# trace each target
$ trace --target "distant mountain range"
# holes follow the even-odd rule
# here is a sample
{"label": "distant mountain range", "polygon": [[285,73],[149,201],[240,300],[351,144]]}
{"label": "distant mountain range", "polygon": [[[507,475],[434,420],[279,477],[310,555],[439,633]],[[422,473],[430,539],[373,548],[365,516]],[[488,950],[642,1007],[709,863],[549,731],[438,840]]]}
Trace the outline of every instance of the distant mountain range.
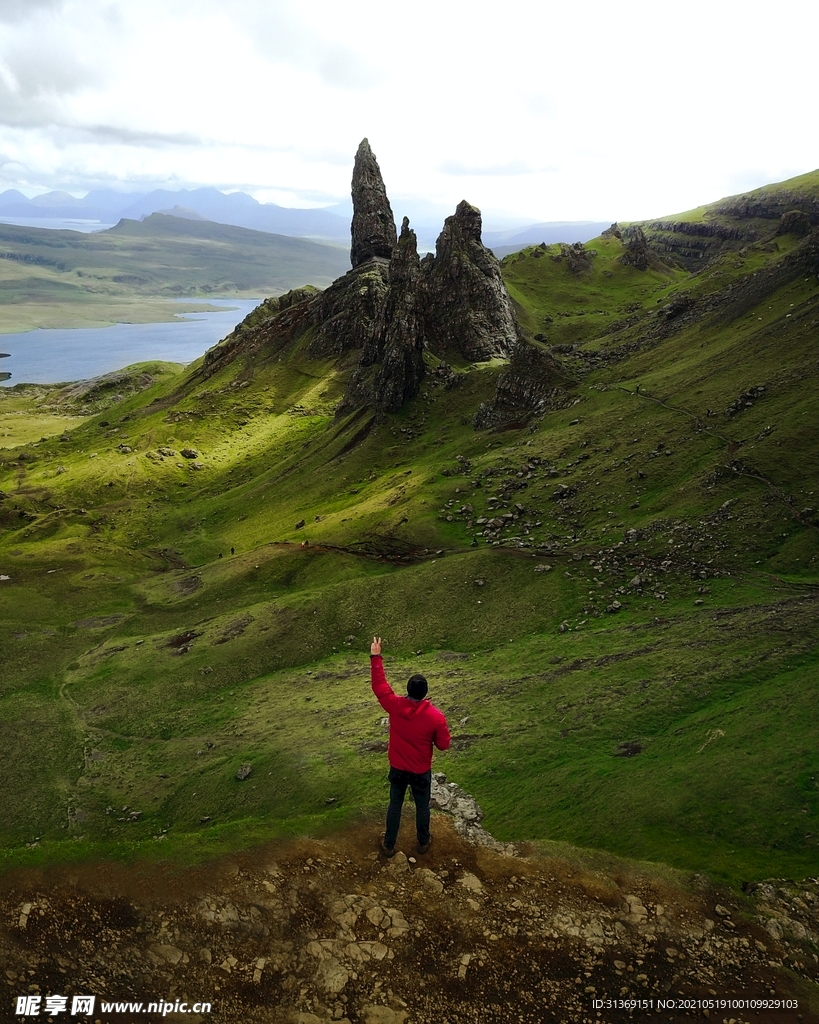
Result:
{"label": "distant mountain range", "polygon": [[[149,192],[121,192],[110,189],[92,190],[81,200],[64,191],[52,191],[29,199],[17,189],[0,192],[0,220],[28,226],[92,231],[104,229],[118,223],[122,219],[141,220],[155,213],[164,213],[188,219],[199,219],[282,235],[348,244],[350,240],[350,204],[341,203],[326,209],[287,208],[271,203],[262,204],[244,192],[224,193],[211,186],[194,189],[167,190],[160,189]],[[501,257],[526,245],[541,243],[588,241],[610,225],[605,222],[543,222],[483,232],[484,242]],[[443,216],[425,211],[412,220],[421,248],[432,249],[443,222]]]}
{"label": "distant mountain range", "polygon": [[326,287],[349,269],[349,249],[343,245],[219,224],[197,217],[173,216],[155,213],[141,221],[122,218],[112,229],[90,233],[0,223],[0,333],[12,333],[37,327],[129,322],[168,318],[170,307],[156,300],[213,296],[270,297],[307,284]]}
{"label": "distant mountain range", "polygon": [[29,199],[15,189],[0,193],[0,218],[44,227],[43,221],[74,221],[99,222],[99,228],[111,226],[123,219],[140,220],[154,213],[173,211],[176,216],[190,216],[195,215],[214,222],[283,235],[348,243],[350,235],[349,221],[333,213],[320,209],[290,209],[270,203],[262,204],[244,192],[226,194],[214,188],[155,190],[148,193],[124,193],[111,190],[90,191],[83,199],[78,199],[65,192],[54,191]]}
{"label": "distant mountain range", "polygon": [[500,258],[530,245],[544,243],[548,245],[561,242],[571,243],[588,241],[599,236],[611,224],[606,222],[566,222],[542,222],[503,231],[483,231],[483,242]]}

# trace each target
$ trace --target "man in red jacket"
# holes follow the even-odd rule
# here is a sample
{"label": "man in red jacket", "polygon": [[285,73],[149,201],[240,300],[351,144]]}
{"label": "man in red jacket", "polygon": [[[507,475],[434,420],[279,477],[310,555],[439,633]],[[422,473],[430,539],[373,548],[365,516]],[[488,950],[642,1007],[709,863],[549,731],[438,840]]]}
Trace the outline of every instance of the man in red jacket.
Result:
{"label": "man in red jacket", "polygon": [[386,678],[381,655],[381,637],[374,637],[371,647],[371,680],[373,692],[384,710],[389,714],[390,734],[388,753],[389,763],[390,798],[386,821],[386,830],[380,845],[382,852],[388,857],[394,856],[406,788],[410,787],[416,808],[416,827],[419,853],[426,853],[431,845],[430,816],[431,767],[434,746],[441,750],[448,749],[451,741],[446,718],[426,697],[428,686],[423,675],[413,675],[407,683],[407,697],[395,695]]}

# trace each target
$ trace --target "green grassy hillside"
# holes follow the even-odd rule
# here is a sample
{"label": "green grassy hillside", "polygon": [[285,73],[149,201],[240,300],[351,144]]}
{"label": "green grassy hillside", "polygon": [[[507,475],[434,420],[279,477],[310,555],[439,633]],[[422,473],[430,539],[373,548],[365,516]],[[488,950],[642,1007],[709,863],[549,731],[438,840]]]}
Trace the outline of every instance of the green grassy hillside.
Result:
{"label": "green grassy hillside", "polygon": [[[738,880],[814,872],[819,848],[819,760],[816,737],[819,452],[817,448],[817,276],[801,272],[801,242],[787,236],[775,250],[765,240],[722,253],[698,276],[677,267],[643,271],[621,265],[616,238],[595,240],[591,270],[573,275],[556,248],[506,258],[503,272],[525,328],[553,346],[577,379],[566,406],[516,429],[493,433],[474,431],[470,417],[493,393],[502,365],[463,366],[453,384],[430,374],[419,398],[379,424],[365,410],[339,422],[333,415],[348,374],[342,362],[308,360],[303,346],[233,361],[207,380],[156,367],[142,391],[96,405],[55,389],[17,387],[0,393],[0,553],[3,673],[0,730],[7,807],[0,828],[7,861],[50,860],[99,852],[160,851],[192,858],[286,832],[326,829],[383,811],[386,735],[368,683],[368,639],[383,634],[388,674],[398,687],[412,671],[423,671],[453,726],[454,746],[436,764],[482,802],[488,829],[501,839],[562,840]],[[40,433],[32,429],[34,409],[47,409]],[[235,775],[244,762],[254,769],[243,783]]]}

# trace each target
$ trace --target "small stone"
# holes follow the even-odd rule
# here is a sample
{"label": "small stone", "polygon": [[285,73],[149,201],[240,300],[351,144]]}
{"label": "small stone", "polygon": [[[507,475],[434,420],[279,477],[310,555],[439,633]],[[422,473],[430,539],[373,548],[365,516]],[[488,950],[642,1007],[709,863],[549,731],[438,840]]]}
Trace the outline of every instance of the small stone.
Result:
{"label": "small stone", "polygon": [[477,876],[467,871],[458,881],[458,884],[469,890],[477,892],[483,891],[483,884]]}
{"label": "small stone", "polygon": [[158,958],[171,965],[175,965],[181,961],[184,955],[182,951],[175,946],[163,944],[150,946],[150,951]]}

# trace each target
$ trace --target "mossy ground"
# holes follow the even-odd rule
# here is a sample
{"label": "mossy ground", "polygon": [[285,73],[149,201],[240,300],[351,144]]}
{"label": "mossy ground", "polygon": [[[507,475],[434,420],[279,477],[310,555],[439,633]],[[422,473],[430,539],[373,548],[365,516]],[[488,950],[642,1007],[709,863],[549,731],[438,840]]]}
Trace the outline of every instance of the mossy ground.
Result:
{"label": "mossy ground", "polygon": [[[44,417],[42,388],[0,393],[1,575],[3,677],[0,706],[5,809],[1,827],[6,862],[44,861],[107,851],[196,857],[277,834],[325,829],[382,812],[386,792],[385,732],[368,683],[368,639],[383,635],[389,676],[399,688],[412,671],[423,671],[453,727],[454,748],[436,764],[481,801],[489,830],[502,839],[565,841],[738,880],[814,871],[819,843],[819,755],[816,750],[817,584],[816,283],[796,281],[727,326],[697,321],[582,376],[571,405],[521,429],[485,434],[471,428],[471,415],[492,393],[502,365],[460,366],[454,388],[432,384],[398,415],[376,424],[366,412],[337,422],[332,413],[345,385],[343,366],[308,360],[302,350],[230,364],[208,380],[168,373],[147,390],[84,419],[52,393]],[[714,281],[622,267],[604,238],[590,284],[547,256],[504,263],[507,280],[529,329],[550,315],[549,341],[603,351],[648,332],[673,289],[709,289]],[[503,513],[516,516],[491,544],[478,521]],[[723,412],[749,387],[762,384],[765,395],[733,416]],[[637,318],[602,335],[596,326],[616,316]],[[235,777],[243,762],[254,766],[245,782]]]}

